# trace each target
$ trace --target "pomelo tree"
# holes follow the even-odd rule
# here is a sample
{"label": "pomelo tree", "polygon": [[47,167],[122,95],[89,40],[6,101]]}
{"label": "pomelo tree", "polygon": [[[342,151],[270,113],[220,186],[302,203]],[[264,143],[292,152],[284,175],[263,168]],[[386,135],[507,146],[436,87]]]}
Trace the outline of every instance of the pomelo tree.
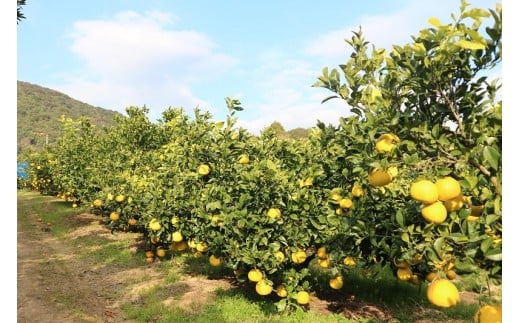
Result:
{"label": "pomelo tree", "polygon": [[[491,278],[501,279],[502,187],[501,147],[502,143],[501,117],[502,103],[496,97],[501,85],[499,79],[494,78],[495,68],[501,61],[501,7],[498,3],[495,10],[469,8],[467,1],[462,1],[459,16],[452,15],[453,22],[442,22],[434,16],[428,20],[432,27],[420,31],[411,43],[388,50],[378,49],[365,40],[361,28],[348,42],[353,51],[346,63],[330,71],[326,67],[314,86],[328,89],[335,94],[323,100],[342,99],[349,105],[352,116],[343,119],[339,128],[332,129],[320,126],[329,155],[325,160],[337,160],[331,167],[333,175],[342,173],[348,183],[348,178],[366,178],[371,168],[387,169],[390,165],[398,166],[399,174],[386,189],[374,192],[361,218],[371,224],[369,229],[360,224],[360,230],[374,231],[368,250],[376,260],[381,251],[383,258],[412,263],[414,255],[420,259],[413,270],[423,274],[432,270],[444,272],[454,267],[460,273],[472,272],[479,268],[486,268]],[[448,219],[439,224],[426,222],[421,216],[422,204],[409,197],[409,189],[412,183],[421,179],[434,181],[447,176],[456,179],[462,188],[460,207],[450,209]],[[389,134],[396,135],[395,150],[378,149],[377,140]],[[484,25],[485,18],[492,18],[489,26]]]}

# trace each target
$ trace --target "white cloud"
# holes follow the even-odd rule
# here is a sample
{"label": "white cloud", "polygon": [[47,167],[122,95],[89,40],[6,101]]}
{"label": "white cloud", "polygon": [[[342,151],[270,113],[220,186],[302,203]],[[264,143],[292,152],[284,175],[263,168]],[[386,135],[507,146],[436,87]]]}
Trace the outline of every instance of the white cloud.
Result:
{"label": "white cloud", "polygon": [[[314,39],[309,41],[305,50],[307,54],[322,58],[326,61],[336,65],[343,62],[352,51],[351,47],[343,40],[352,38],[354,32],[358,32],[360,26],[365,39],[378,48],[385,48],[390,49],[392,45],[403,45],[412,41],[412,36],[417,35],[420,30],[431,27],[426,20],[434,16],[446,23],[452,22],[451,13],[458,17],[460,13],[460,2],[452,0],[441,0],[436,2],[412,1],[404,1],[396,2],[396,10],[382,15],[370,15],[360,16],[358,20],[342,28],[325,33]],[[487,8],[495,8],[496,1],[491,0],[470,1],[470,7]]]}
{"label": "white cloud", "polygon": [[348,115],[348,108],[345,102],[341,100],[328,101],[325,105],[320,103],[325,97],[331,94],[324,91],[326,90],[310,87],[316,79],[319,70],[305,61],[287,58],[280,53],[262,54],[262,62],[256,70],[252,72],[253,77],[260,80],[257,85],[263,101],[245,105],[245,109],[255,111],[253,117],[239,117],[238,125],[248,129],[253,133],[257,134],[275,121],[281,122],[286,131],[299,127],[308,128],[315,126],[318,120],[327,123],[337,124],[340,116]]}
{"label": "white cloud", "polygon": [[153,12],[142,14],[130,11],[118,13],[112,20],[77,21],[69,37],[73,40],[70,50],[87,64],[66,77],[66,84],[57,85],[53,87],[75,98],[104,108],[122,111],[129,105],[147,105],[151,110],[150,116],[158,116],[167,107],[172,105],[190,107],[208,105],[191,92],[190,86],[204,79],[215,77],[226,71],[236,63],[236,58],[215,51],[215,44],[203,33],[187,30],[175,30],[171,28],[176,18],[165,13]]}

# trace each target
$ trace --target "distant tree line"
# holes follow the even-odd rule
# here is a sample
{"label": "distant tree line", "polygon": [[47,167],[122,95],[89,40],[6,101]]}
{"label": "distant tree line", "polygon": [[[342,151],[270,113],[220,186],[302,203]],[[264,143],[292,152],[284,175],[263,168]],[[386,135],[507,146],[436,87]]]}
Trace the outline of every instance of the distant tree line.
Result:
{"label": "distant tree line", "polygon": [[287,131],[286,131],[281,123],[277,121],[275,121],[265,129],[269,129],[274,132],[280,137],[288,138],[293,139],[306,138],[308,135],[309,129],[301,128],[297,128]]}

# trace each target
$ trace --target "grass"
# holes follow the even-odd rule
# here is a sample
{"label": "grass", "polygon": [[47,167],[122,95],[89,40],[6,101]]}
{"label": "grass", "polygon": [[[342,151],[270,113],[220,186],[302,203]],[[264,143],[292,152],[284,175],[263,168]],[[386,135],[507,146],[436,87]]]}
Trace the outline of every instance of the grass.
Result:
{"label": "grass", "polygon": [[[324,286],[315,290],[318,299],[328,302],[327,312],[300,309],[290,313],[277,314],[275,302],[277,297],[263,297],[256,294],[250,284],[230,284],[226,287],[217,287],[206,293],[206,300],[201,303],[184,303],[183,296],[193,290],[192,279],[196,278],[199,284],[207,284],[218,281],[230,283],[234,277],[232,271],[223,267],[213,267],[209,265],[208,255],[196,259],[187,254],[168,255],[165,259],[149,264],[145,262],[144,251],[136,247],[137,233],[120,233],[123,237],[119,239],[110,239],[106,236],[92,234],[80,236],[75,239],[66,239],[68,235],[82,225],[92,225],[87,223],[79,224],[72,221],[71,216],[87,212],[86,208],[72,208],[71,203],[58,200],[53,197],[43,196],[33,192],[18,191],[18,216],[22,218],[21,225],[27,225],[30,215],[40,217],[44,223],[51,223],[48,229],[54,236],[78,251],[78,259],[90,264],[95,268],[104,268],[115,272],[127,269],[151,269],[130,283],[136,284],[156,280],[146,288],[141,289],[137,297],[122,302],[121,307],[126,319],[138,322],[280,322],[308,323],[349,322],[377,322],[377,320],[359,315],[351,321],[340,312],[348,308],[345,300],[354,298],[358,304],[373,305],[390,312],[395,322],[413,322],[417,320],[441,322],[459,321],[470,321],[478,308],[478,304],[459,304],[452,308],[440,310],[428,303],[426,296],[426,284],[417,286],[398,280],[389,267],[380,267],[373,271],[353,270],[344,277],[345,285],[340,291],[332,291],[328,286],[328,273],[318,268],[311,267],[314,286]],[[458,284],[460,290],[473,290],[478,286],[483,286],[484,277],[476,276],[471,281]],[[495,296],[484,293],[479,296],[482,303],[495,303],[501,300],[501,293]],[[201,298],[203,294],[194,294],[193,299]],[[69,302],[81,302],[81,300],[69,300]],[[130,288],[127,283],[122,288]]]}

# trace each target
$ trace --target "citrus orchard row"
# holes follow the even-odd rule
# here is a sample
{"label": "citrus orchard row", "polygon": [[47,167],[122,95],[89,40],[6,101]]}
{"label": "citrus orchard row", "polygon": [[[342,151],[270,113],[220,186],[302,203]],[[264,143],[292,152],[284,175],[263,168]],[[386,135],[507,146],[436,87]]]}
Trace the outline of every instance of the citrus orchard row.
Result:
{"label": "citrus orchard row", "polygon": [[[77,205],[86,204],[114,230],[130,230],[143,233],[147,244],[147,261],[183,254],[207,257],[211,266],[225,266],[235,273],[237,280],[251,283],[258,294],[276,296],[280,310],[308,304],[313,287],[309,266],[316,264],[329,278],[328,289],[341,290],[348,282],[343,279],[352,268],[371,268],[374,264],[391,266],[399,279],[418,285],[428,282],[427,299],[438,307],[452,307],[460,301],[454,280],[483,269],[494,282],[501,282],[501,102],[493,100],[499,86],[485,77],[475,78],[477,73],[493,67],[501,58],[501,10],[469,9],[462,3],[460,19],[443,26],[437,19],[430,19],[433,28],[422,30],[410,45],[395,46],[390,54],[381,48],[370,52],[360,29],[348,42],[355,51],[346,64],[340,66],[345,78],[343,85],[338,71],[325,69],[315,86],[326,88],[349,104],[352,114],[335,126],[318,122],[307,138],[296,140],[282,139],[269,129],[256,136],[237,126],[235,112],[243,110],[238,99],[225,98],[229,114],[224,122],[212,121],[212,115],[195,110],[191,119],[181,108],[167,108],[157,122],[149,121],[147,108],[128,107],[126,117],[116,118],[116,125],[105,129],[102,135],[94,135],[95,127],[87,120],[63,119],[64,135],[44,152],[31,155],[29,174],[33,188],[47,194],[58,194]],[[491,15],[495,24],[487,29],[487,37],[479,33],[480,22]]]}

